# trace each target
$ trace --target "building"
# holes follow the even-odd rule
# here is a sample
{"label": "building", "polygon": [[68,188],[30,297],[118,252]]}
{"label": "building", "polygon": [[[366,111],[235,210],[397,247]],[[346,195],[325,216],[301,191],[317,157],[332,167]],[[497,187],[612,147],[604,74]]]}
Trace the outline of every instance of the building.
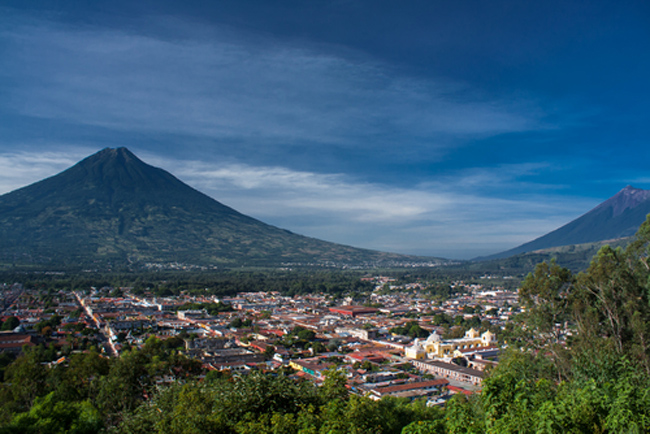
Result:
{"label": "building", "polygon": [[445,379],[436,379],[427,381],[413,382],[395,385],[376,387],[372,388],[370,398],[373,399],[379,399],[386,396],[392,396],[406,398],[417,398],[434,394],[439,394],[441,390],[449,385],[449,381]]}
{"label": "building", "polygon": [[453,380],[477,385],[481,384],[484,376],[483,372],[471,368],[459,366],[451,363],[447,363],[439,361],[431,361],[415,360],[411,362],[417,369],[431,373],[437,376],[447,378]]}
{"label": "building", "polygon": [[458,339],[453,339],[443,340],[440,335],[435,332],[430,335],[426,341],[415,340],[411,346],[405,348],[405,356],[409,358],[419,360],[436,358],[453,358],[456,351],[469,350],[488,347],[496,343],[496,336],[488,330],[481,335],[473,328],[466,332],[465,337]]}
{"label": "building", "polygon": [[333,363],[327,363],[317,358],[311,359],[300,359],[290,360],[289,366],[299,372],[303,372],[319,379],[322,379],[325,371],[335,366]]}
{"label": "building", "polygon": [[20,333],[9,331],[0,332],[0,353],[5,352],[9,353],[20,354],[22,351],[23,346],[34,346],[35,344],[34,338],[32,335],[24,333]]}
{"label": "building", "polygon": [[378,309],[361,306],[341,306],[339,307],[333,307],[329,308],[330,312],[345,316],[355,317],[360,315],[364,315],[376,313]]}
{"label": "building", "polygon": [[197,310],[178,310],[177,315],[178,319],[187,320],[198,319],[205,318],[207,315],[207,311],[204,309],[201,309]]}
{"label": "building", "polygon": [[352,328],[340,327],[335,329],[336,333],[342,336],[352,336],[360,339],[367,340],[375,339],[377,336],[377,329]]}

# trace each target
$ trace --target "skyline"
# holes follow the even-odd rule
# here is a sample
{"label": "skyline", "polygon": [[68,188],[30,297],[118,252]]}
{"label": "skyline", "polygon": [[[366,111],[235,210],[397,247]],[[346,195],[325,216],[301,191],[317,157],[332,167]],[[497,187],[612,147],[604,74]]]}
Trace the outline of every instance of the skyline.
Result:
{"label": "skyline", "polygon": [[546,2],[540,6],[511,2],[413,2],[406,6],[383,2],[284,2],[272,5],[261,2],[176,3],[168,1],[87,5],[82,2],[32,2],[27,6],[9,0],[0,7],[0,94],[0,165],[0,194],[55,174],[104,147],[126,146],[148,164],[163,168],[195,188],[242,213],[296,233],[348,245],[392,252],[466,259],[510,249],[570,222],[628,185],[649,189],[648,106],[650,66],[650,6],[641,2]]}

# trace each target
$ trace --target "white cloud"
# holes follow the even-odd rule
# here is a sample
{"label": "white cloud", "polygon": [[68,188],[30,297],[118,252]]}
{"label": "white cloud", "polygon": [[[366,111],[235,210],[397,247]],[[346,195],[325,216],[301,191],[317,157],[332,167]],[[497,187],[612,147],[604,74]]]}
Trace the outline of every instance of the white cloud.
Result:
{"label": "white cloud", "polygon": [[[405,188],[397,188],[381,184],[362,182],[342,174],[323,174],[295,171],[281,167],[255,167],[239,163],[226,163],[217,166],[198,161],[176,161],[157,159],[156,165],[167,168],[186,182],[231,207],[269,223],[307,235],[354,246],[408,253],[424,253],[442,255],[453,250],[457,256],[462,249],[466,258],[514,247],[553,230],[577,217],[597,204],[594,200],[550,194],[520,194],[516,198],[496,197],[467,192],[465,186],[474,180],[466,181],[463,176],[472,177],[471,172],[457,174],[454,182],[443,182]],[[495,178],[504,183],[509,179],[505,167],[493,169]],[[525,167],[511,166],[510,176],[520,173]],[[488,177],[489,169],[481,169],[485,181]]]}
{"label": "white cloud", "polygon": [[[197,32],[194,39],[159,39],[141,34],[88,28],[74,28],[44,21],[27,24],[8,23],[7,30],[0,33],[11,61],[6,63],[4,74],[16,80],[4,105],[20,114],[120,130],[200,135],[213,138],[256,140],[260,143],[332,143],[358,146],[371,138],[375,145],[392,141],[395,132],[416,146],[419,139],[426,137],[428,149],[432,147],[432,136],[488,135],[539,128],[539,113],[531,102],[487,99],[476,95],[463,85],[440,79],[424,80],[398,74],[380,63],[369,60],[362,53],[340,54],[331,49],[298,46],[281,41],[265,41],[252,35],[235,31]],[[185,34],[188,30],[185,24],[175,23]]]}
{"label": "white cloud", "polygon": [[0,153],[0,195],[28,185],[56,174],[75,164],[90,153],[88,149],[80,148],[69,148],[64,151],[44,151],[40,152],[28,151],[20,151]]}
{"label": "white cloud", "polygon": [[[142,155],[144,161],[169,171],[191,185],[225,204],[268,223],[309,236],[355,246],[397,252],[468,258],[513,247],[559,227],[597,204],[592,201],[558,195],[530,196],[513,199],[485,196],[464,192],[468,182],[463,176],[472,177],[471,171],[458,175],[454,183],[444,182],[405,188],[397,188],[381,184],[362,182],[342,174],[323,174],[293,170],[283,167],[256,167],[240,163],[211,164],[193,160],[173,160],[147,153]],[[60,150],[36,154],[26,151],[0,154],[0,192],[4,193],[58,173],[92,152],[83,147],[64,147]],[[497,168],[495,179],[507,178],[504,168]],[[489,169],[480,169],[487,183]],[[523,168],[511,167],[513,173],[519,173]]]}
{"label": "white cloud", "polygon": [[296,171],[281,167],[255,167],[244,164],[234,164],[217,166],[195,161],[180,164],[169,161],[162,164],[168,167],[175,165],[174,172],[189,183],[234,207],[245,212],[250,212],[261,218],[289,215],[296,216],[304,216],[327,213],[345,216],[351,221],[389,224],[398,221],[411,221],[420,217],[435,208],[443,205],[446,200],[443,196],[438,196],[354,181],[342,174],[324,174]]}

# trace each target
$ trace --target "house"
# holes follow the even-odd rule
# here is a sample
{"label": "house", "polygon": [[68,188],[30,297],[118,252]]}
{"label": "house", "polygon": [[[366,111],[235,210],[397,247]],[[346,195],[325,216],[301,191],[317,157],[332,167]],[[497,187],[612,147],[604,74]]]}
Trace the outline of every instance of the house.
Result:
{"label": "house", "polygon": [[317,378],[322,378],[325,371],[335,366],[333,363],[328,363],[321,360],[317,358],[311,359],[303,359],[291,360],[288,365],[297,371],[305,373]]}

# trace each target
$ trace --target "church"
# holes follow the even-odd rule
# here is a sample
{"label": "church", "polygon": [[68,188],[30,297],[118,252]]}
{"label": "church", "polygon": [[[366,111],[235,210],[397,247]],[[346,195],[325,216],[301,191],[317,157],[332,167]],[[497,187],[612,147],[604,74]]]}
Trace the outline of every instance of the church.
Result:
{"label": "church", "polygon": [[427,358],[451,358],[459,356],[466,350],[471,350],[483,348],[496,344],[496,335],[490,332],[489,330],[479,335],[478,331],[473,328],[465,332],[465,337],[457,339],[451,339],[443,340],[439,333],[433,332],[424,342],[416,338],[411,346],[405,348],[405,356],[412,359],[421,360]]}

